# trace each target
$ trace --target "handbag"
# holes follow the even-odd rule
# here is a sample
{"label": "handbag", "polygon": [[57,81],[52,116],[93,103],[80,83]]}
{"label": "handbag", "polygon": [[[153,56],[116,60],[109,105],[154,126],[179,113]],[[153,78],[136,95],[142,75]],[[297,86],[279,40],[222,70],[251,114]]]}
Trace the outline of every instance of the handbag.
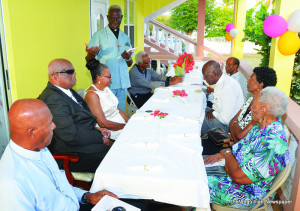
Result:
{"label": "handbag", "polygon": [[[221,128],[215,127],[217,128],[213,128],[209,130],[208,129],[207,135],[208,133],[208,138],[212,141],[217,145],[220,145],[225,148],[230,147],[230,142],[232,141],[233,141],[230,135],[222,128]],[[229,143],[224,142],[225,139],[230,139],[230,141]]]}

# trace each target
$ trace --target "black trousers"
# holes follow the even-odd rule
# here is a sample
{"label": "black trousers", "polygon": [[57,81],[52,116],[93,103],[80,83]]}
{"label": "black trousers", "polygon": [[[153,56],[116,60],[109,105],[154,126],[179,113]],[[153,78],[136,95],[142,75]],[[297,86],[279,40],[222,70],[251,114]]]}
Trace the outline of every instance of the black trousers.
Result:
{"label": "black trousers", "polygon": [[150,92],[151,93],[143,94],[136,94],[134,95],[130,94],[135,104],[138,108],[142,107],[145,103],[153,94]]}
{"label": "black trousers", "polygon": [[[105,144],[105,147],[107,147],[107,150],[102,152],[87,154],[77,154],[79,157],[79,161],[77,162],[71,162],[69,163],[69,167],[71,172],[89,172],[94,173],[100,164],[103,159],[110,148],[110,146],[106,146]],[[56,160],[60,169],[63,169],[63,160]]]}

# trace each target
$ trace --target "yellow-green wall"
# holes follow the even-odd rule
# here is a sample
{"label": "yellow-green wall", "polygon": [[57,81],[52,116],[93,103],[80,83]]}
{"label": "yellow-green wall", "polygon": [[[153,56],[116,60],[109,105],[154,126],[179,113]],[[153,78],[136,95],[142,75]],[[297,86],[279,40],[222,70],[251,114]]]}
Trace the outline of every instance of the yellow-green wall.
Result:
{"label": "yellow-green wall", "polygon": [[135,24],[136,28],[135,35],[135,41],[136,45],[138,48],[136,52],[143,50],[144,50],[144,17],[164,7],[174,1],[175,0],[135,0]]}
{"label": "yellow-green wall", "polygon": [[64,58],[71,61],[77,73],[77,83],[76,87],[87,87],[90,82],[90,77],[85,68],[85,48],[84,43],[89,41],[89,1],[59,0],[45,0],[41,1],[31,0],[23,0],[19,1],[11,0],[3,0],[3,11],[7,44],[8,62],[11,77],[13,100],[24,98],[34,98],[38,96],[45,87],[48,80],[47,71],[47,66],[52,59],[59,58]]}
{"label": "yellow-green wall", "polygon": [[[43,0],[39,1],[35,0],[2,0],[8,60],[13,101],[24,98],[36,98],[46,86],[48,80],[47,71],[47,67],[50,61],[56,58],[64,58],[71,61],[77,73],[77,84],[75,89],[88,87],[91,81],[89,73],[85,67],[85,48],[84,44],[89,42],[90,38],[89,5],[89,0]],[[135,0],[135,42],[139,52],[144,49],[144,17],[173,1],[171,0],[154,0],[150,1],[146,0]],[[125,0],[109,0],[110,5],[115,4],[119,4],[124,10],[125,6]],[[121,29],[125,28],[122,22]]]}

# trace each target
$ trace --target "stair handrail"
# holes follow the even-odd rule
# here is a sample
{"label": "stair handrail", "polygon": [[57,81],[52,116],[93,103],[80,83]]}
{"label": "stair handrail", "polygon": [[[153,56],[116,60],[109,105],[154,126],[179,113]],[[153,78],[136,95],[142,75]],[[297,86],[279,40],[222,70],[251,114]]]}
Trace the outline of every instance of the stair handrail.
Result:
{"label": "stair handrail", "polygon": [[[160,28],[165,30],[188,42],[194,45],[195,46],[197,46],[197,42],[194,40],[188,37],[173,29],[153,19],[148,22],[159,27]],[[222,55],[215,51],[205,46],[204,45],[204,49],[209,52],[217,56],[218,57],[223,57]]]}

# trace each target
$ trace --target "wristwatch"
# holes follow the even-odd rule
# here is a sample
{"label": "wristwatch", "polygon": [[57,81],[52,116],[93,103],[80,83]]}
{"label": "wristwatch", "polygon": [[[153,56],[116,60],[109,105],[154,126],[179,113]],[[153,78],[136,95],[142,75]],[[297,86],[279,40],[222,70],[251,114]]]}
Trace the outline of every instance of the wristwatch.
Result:
{"label": "wristwatch", "polygon": [[231,154],[232,153],[231,150],[226,150],[223,155],[224,155],[224,158],[226,154],[230,153]]}
{"label": "wristwatch", "polygon": [[82,195],[81,202],[83,203],[87,203],[87,199],[86,196],[88,192],[86,192]]}

